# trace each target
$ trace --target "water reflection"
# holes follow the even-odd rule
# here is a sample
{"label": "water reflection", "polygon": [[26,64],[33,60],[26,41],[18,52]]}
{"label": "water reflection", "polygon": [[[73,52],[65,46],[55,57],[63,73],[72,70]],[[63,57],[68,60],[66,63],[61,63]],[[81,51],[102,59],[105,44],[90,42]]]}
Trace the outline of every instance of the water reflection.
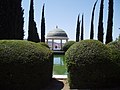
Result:
{"label": "water reflection", "polygon": [[65,59],[64,55],[54,55],[54,60],[53,73],[55,75],[67,75],[67,72],[65,63]]}
{"label": "water reflection", "polygon": [[54,57],[54,64],[57,65],[64,65],[63,61],[63,57],[59,56],[60,57]]}

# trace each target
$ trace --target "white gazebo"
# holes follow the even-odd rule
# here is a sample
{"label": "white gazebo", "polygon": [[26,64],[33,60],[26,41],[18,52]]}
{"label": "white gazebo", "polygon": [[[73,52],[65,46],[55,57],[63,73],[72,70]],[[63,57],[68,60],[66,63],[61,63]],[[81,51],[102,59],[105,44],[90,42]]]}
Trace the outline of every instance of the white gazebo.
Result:
{"label": "white gazebo", "polygon": [[[61,29],[56,26],[57,27],[49,32],[48,33],[46,39],[47,44],[49,45],[52,50],[62,50],[63,44],[63,39],[66,43],[67,42],[69,38],[68,37],[65,31]],[[56,43],[53,41],[58,40],[60,41],[60,42],[58,46],[54,44]],[[51,46],[49,42],[51,41]],[[59,45],[59,49],[57,49],[58,47]]]}

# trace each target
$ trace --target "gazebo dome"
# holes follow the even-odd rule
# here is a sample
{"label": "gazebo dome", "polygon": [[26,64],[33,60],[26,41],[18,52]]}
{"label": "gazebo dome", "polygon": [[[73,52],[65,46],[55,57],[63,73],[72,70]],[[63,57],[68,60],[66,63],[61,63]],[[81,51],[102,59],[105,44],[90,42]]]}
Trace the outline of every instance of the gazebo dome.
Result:
{"label": "gazebo dome", "polygon": [[[48,33],[46,37],[46,39],[47,43],[52,50],[62,50],[63,42],[63,40],[67,42],[68,41],[68,37],[65,31],[61,29],[56,26],[57,27],[49,32]],[[57,42],[53,42],[56,40],[60,40],[60,43]],[[49,43],[49,40],[52,40],[52,42],[50,41]]]}
{"label": "gazebo dome", "polygon": [[49,32],[48,31],[47,38],[53,38],[60,39],[58,38],[68,39],[68,37],[65,31],[57,27],[54,29]]}

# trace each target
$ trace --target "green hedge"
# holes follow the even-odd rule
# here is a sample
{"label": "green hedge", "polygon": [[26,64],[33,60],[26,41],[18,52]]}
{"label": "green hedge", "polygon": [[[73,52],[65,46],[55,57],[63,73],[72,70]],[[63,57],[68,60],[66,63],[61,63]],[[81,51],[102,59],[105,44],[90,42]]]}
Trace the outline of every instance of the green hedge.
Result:
{"label": "green hedge", "polygon": [[111,42],[106,45],[112,50],[112,57],[115,62],[120,65],[120,41],[113,41],[115,42]]}
{"label": "green hedge", "polygon": [[0,90],[35,90],[39,90],[50,82],[52,78],[52,74],[53,64],[52,57],[52,53],[49,49],[42,45],[32,42],[28,41],[14,40],[0,40]]}
{"label": "green hedge", "polygon": [[48,44],[43,42],[40,42],[40,44],[48,48],[50,48]]}
{"label": "green hedge", "polygon": [[111,87],[115,85],[116,85],[117,81],[116,80],[116,76],[118,68],[111,59],[111,55],[112,55],[110,50],[107,46],[103,44],[99,41],[95,40],[85,40],[78,42],[71,46],[65,54],[65,59],[67,64],[68,72],[68,79],[70,87],[70,88],[74,89],[87,88],[96,88]]}
{"label": "green hedge", "polygon": [[65,43],[63,47],[63,51],[65,51],[66,52],[70,47],[71,46],[76,42],[74,41],[69,41]]}

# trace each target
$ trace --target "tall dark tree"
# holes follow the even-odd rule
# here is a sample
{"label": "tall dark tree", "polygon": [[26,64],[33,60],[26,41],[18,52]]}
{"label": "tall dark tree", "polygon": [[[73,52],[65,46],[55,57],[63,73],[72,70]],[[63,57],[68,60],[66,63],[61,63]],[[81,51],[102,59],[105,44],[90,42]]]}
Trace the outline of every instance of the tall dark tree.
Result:
{"label": "tall dark tree", "polygon": [[96,5],[98,0],[96,0],[96,3],[95,1],[92,13],[91,24],[90,35],[90,39],[93,39],[94,37],[94,23],[93,25],[94,19],[94,13]]}
{"label": "tall dark tree", "polygon": [[[15,23],[15,38],[17,39],[21,39],[21,41],[24,37],[24,33],[23,26],[24,22],[23,13],[24,12],[21,6],[21,4],[22,0],[14,0],[16,1],[15,5],[16,3],[15,9],[16,7],[15,11],[16,13],[14,15],[16,19],[14,20],[16,20]],[[19,4],[18,5],[18,3],[19,3]]]}
{"label": "tall dark tree", "polygon": [[45,23],[44,10],[45,4],[44,4],[42,9],[42,13],[41,26],[41,42],[45,42]]}
{"label": "tall dark tree", "polygon": [[76,32],[76,42],[79,42],[80,34],[80,25],[79,16],[81,15],[78,15],[77,23]]}
{"label": "tall dark tree", "polygon": [[[9,5],[8,4],[6,0],[1,0],[0,5],[0,39],[8,39],[9,38],[8,34],[9,36],[8,32],[9,33],[7,29],[7,26],[4,26],[8,24],[6,21],[6,17],[7,19],[6,15],[7,15],[5,12],[7,11],[7,7],[5,7]],[[6,5],[5,6],[5,4],[6,4]],[[6,8],[6,11],[5,10]]]}
{"label": "tall dark tree", "polygon": [[84,14],[82,14],[82,18],[81,31],[81,40],[85,39],[84,38],[84,22],[83,17],[84,19]]}
{"label": "tall dark tree", "polygon": [[109,7],[108,16],[107,29],[106,40],[106,44],[112,41],[113,40],[112,37],[113,23],[113,0],[109,0]]}
{"label": "tall dark tree", "polygon": [[103,10],[104,0],[101,0],[100,9],[99,17],[98,30],[98,40],[102,42],[103,44],[103,34],[104,36],[103,29]]}
{"label": "tall dark tree", "polygon": [[36,24],[34,20],[34,11],[33,0],[31,0],[30,5],[29,18],[29,24],[28,29],[29,27],[28,34],[28,41],[39,42],[40,42],[40,41],[37,31]]}
{"label": "tall dark tree", "polygon": [[23,23],[24,25],[23,10],[21,6],[21,4],[22,0],[1,0],[0,3],[0,39],[18,39],[22,40],[24,36]]}

